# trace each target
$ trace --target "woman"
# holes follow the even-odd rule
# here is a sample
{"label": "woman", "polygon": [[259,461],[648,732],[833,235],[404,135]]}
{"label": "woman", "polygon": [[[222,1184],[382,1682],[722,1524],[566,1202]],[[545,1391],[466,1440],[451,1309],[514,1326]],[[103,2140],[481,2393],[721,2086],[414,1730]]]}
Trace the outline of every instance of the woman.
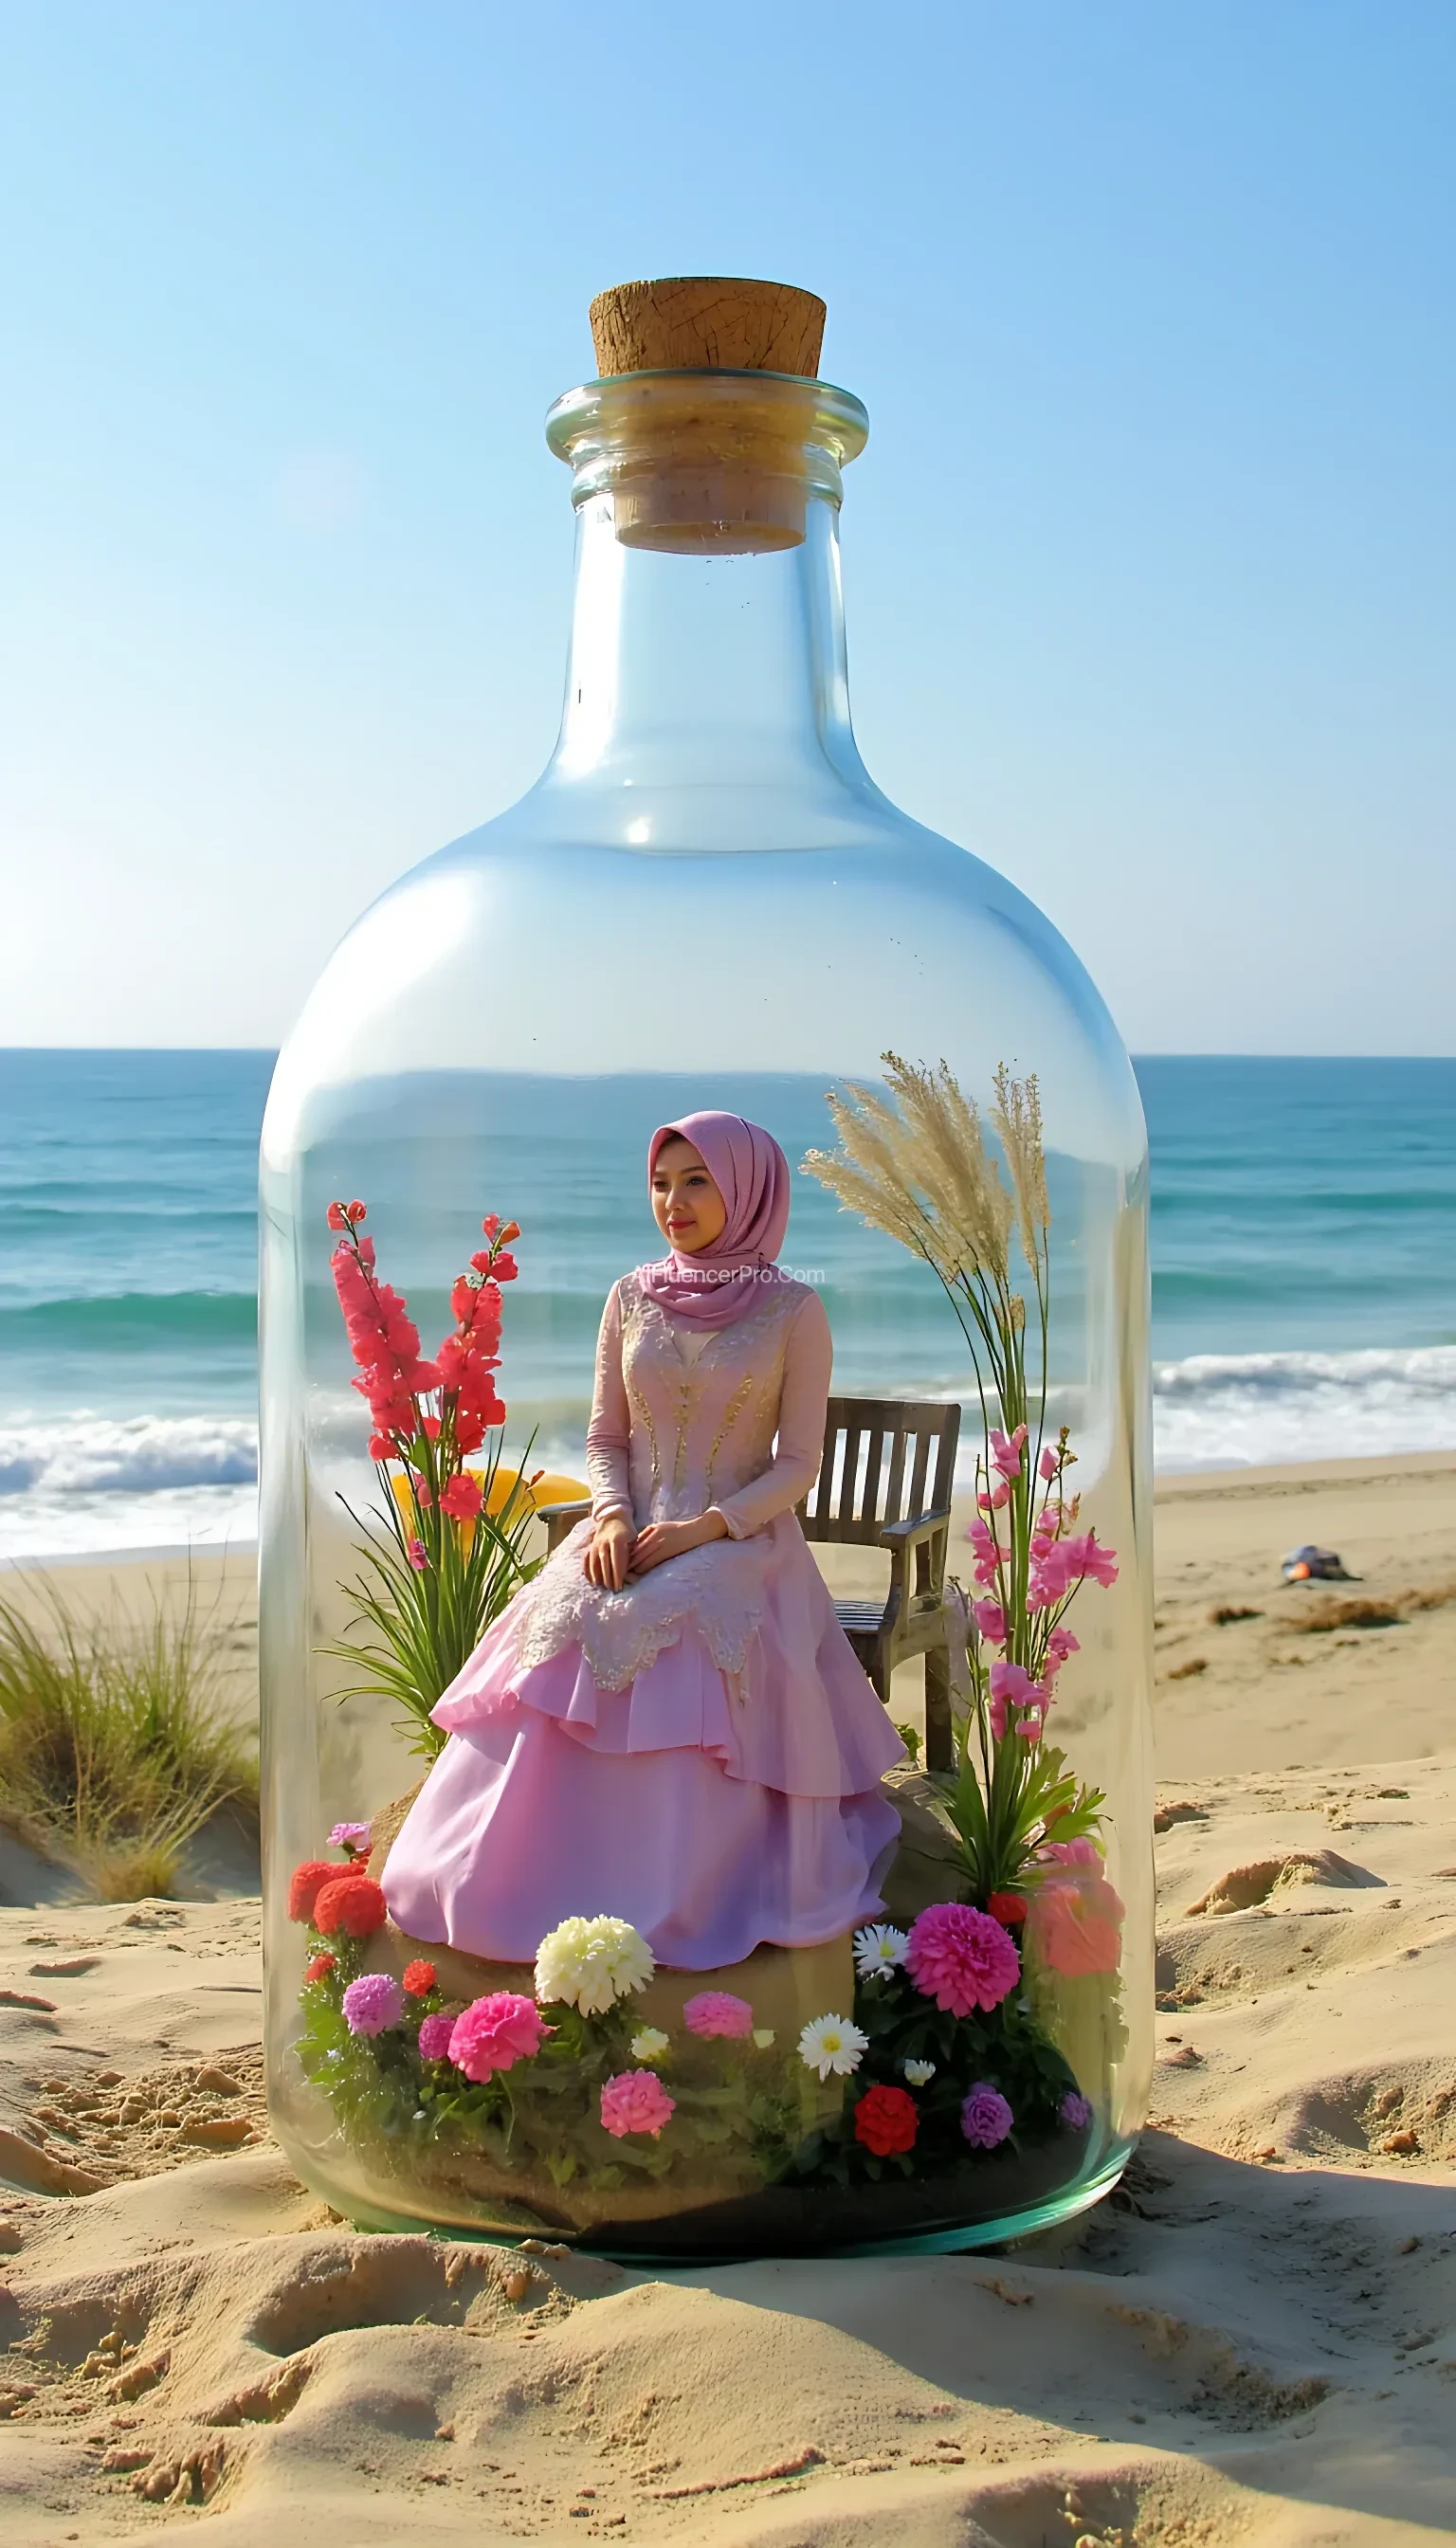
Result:
{"label": "woman", "polygon": [[818,1473],[832,1357],[828,1322],[817,1293],[774,1269],[788,1220],[788,1164],[773,1136],[735,1115],[705,1111],[657,1130],[647,1160],[653,1211],[670,1252],[617,1281],[602,1315],[588,1450],[592,1511],[498,1619],[432,1713],[450,1738],[392,1848],[382,1880],[393,1918],[409,1936],[499,1961],[528,1961],[547,1933],[572,1914],[609,1913],[632,1922],[662,1964],[700,1971],[743,1960],[760,1943],[801,1948],[837,1938],[881,1909],[874,1875],[900,1835],[878,1779],[904,1751],[845,1638],[793,1512]]}

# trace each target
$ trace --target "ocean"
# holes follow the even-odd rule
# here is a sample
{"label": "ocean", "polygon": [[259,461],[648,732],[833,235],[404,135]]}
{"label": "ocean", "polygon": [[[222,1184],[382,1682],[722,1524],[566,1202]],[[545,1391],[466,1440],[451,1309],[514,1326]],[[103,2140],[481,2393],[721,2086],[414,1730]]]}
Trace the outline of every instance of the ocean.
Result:
{"label": "ocean", "polygon": [[[273,1059],[267,1052],[0,1051],[0,1560],[252,1539],[255,1524],[255,1192],[257,1137]],[[1151,1142],[1155,1447],[1159,1467],[1182,1470],[1456,1446],[1456,1060],[1157,1057],[1137,1061]],[[502,1376],[507,1402],[541,1420],[536,1455],[571,1465],[582,1419],[546,1359],[551,1285],[570,1276],[544,1249],[523,1281]],[[929,1284],[906,1301],[896,1333],[896,1389],[957,1390],[949,1312]],[[589,1290],[648,1252],[640,1200],[624,1180],[621,1203],[594,1188]],[[852,1308],[834,1304],[837,1355],[848,1376],[857,1362]]]}

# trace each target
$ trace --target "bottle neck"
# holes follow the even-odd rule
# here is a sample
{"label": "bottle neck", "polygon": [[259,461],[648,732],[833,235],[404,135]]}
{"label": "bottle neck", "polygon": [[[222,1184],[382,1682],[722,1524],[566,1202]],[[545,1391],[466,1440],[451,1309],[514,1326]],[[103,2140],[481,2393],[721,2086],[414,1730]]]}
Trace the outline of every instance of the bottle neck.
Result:
{"label": "bottle neck", "polygon": [[618,535],[612,494],[599,492],[579,506],[576,585],[564,715],[547,783],[618,786],[790,786],[816,777],[864,778],[851,725],[836,502],[811,494],[804,508],[804,536],[793,545],[758,554],[680,554],[630,544]]}

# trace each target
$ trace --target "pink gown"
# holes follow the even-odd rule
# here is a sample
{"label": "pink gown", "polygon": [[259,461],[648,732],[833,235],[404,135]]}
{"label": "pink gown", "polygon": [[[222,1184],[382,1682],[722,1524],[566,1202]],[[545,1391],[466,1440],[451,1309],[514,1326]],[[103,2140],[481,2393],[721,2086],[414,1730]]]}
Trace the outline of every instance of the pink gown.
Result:
{"label": "pink gown", "polygon": [[382,1879],[392,1917],[410,1936],[494,1960],[524,1962],[565,1917],[608,1913],[630,1920],[665,1965],[704,1970],[740,1961],[762,1943],[794,1948],[829,1942],[881,1909],[875,1878],[899,1838],[899,1820],[878,1782],[904,1750],[839,1625],[793,1509],[815,1479],[821,1452],[833,1348],[823,1306],[811,1288],[775,1278],[735,1322],[708,1331],[661,1307],[629,1273],[612,1288],[601,1323],[587,1461],[595,1518],[621,1513],[637,1525],[718,1509],[731,1534],[666,1562],[616,1593],[590,1585],[582,1561],[592,1525],[585,1520],[498,1619],[432,1713],[449,1738],[392,1848]]}

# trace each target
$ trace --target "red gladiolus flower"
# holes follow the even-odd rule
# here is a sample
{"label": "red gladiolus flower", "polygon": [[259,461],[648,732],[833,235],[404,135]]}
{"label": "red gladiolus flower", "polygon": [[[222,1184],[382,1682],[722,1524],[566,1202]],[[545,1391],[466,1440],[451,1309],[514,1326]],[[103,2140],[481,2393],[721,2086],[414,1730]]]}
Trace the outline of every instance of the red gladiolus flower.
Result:
{"label": "red gladiolus flower", "polygon": [[435,1986],[437,1977],[435,1965],[425,1959],[417,1958],[412,1960],[406,1966],[403,1976],[403,1984],[406,1992],[415,1996],[426,1996]]}
{"label": "red gladiolus flower", "polygon": [[870,2086],[855,2108],[855,2138],[878,2157],[910,2151],[918,2135],[919,2115],[913,2099],[905,2090],[887,2085]]}
{"label": "red gladiolus flower", "polygon": [[326,1978],[335,1968],[337,1959],[332,1954],[322,1953],[311,1959],[305,1969],[303,1978],[306,1983],[316,1982]]}
{"label": "red gladiolus flower", "polygon": [[333,1201],[327,1207],[326,1218],[327,1227],[332,1230],[341,1231],[347,1227],[347,1221],[343,1206],[338,1201]]}
{"label": "red gladiolus flower", "polygon": [[387,1434],[376,1433],[371,1435],[368,1447],[370,1458],[377,1462],[384,1462],[397,1456],[395,1444]]}
{"label": "red gladiolus flower", "polygon": [[313,1915],[315,1927],[324,1935],[342,1933],[359,1940],[371,1935],[384,1925],[387,1914],[386,1898],[380,1885],[367,1876],[330,1870],[333,1880],[321,1886],[315,1901]]}
{"label": "red gladiolus flower", "polygon": [[507,1246],[521,1235],[519,1224],[512,1220],[500,1230],[500,1235],[501,1243]]}
{"label": "red gladiolus flower", "polygon": [[288,1898],[288,1916],[291,1921],[308,1922],[314,1917],[318,1894],[322,1887],[338,1878],[343,1871],[338,1862],[304,1862],[296,1868],[290,1880]]}
{"label": "red gladiolus flower", "polygon": [[355,1224],[362,1224],[366,1218],[366,1207],[363,1201],[355,1199],[350,1202],[345,1209],[349,1220]]}
{"label": "red gladiolus flower", "polygon": [[518,1268],[515,1260],[507,1251],[497,1255],[494,1262],[493,1271],[496,1280],[502,1283],[517,1278]]}
{"label": "red gladiolus flower", "polygon": [[986,1905],[987,1913],[1008,1928],[1025,1922],[1028,1914],[1028,1903],[1025,1897],[1014,1891],[996,1891],[989,1895]]}
{"label": "red gladiolus flower", "polygon": [[461,1471],[440,1491],[439,1505],[441,1512],[456,1520],[474,1519],[479,1513],[483,1500],[483,1491],[480,1480],[467,1471]]}
{"label": "red gladiolus flower", "polygon": [[490,1240],[494,1240],[500,1232],[501,1226],[500,1216],[496,1214],[492,1214],[485,1217],[482,1224],[483,1234]]}

